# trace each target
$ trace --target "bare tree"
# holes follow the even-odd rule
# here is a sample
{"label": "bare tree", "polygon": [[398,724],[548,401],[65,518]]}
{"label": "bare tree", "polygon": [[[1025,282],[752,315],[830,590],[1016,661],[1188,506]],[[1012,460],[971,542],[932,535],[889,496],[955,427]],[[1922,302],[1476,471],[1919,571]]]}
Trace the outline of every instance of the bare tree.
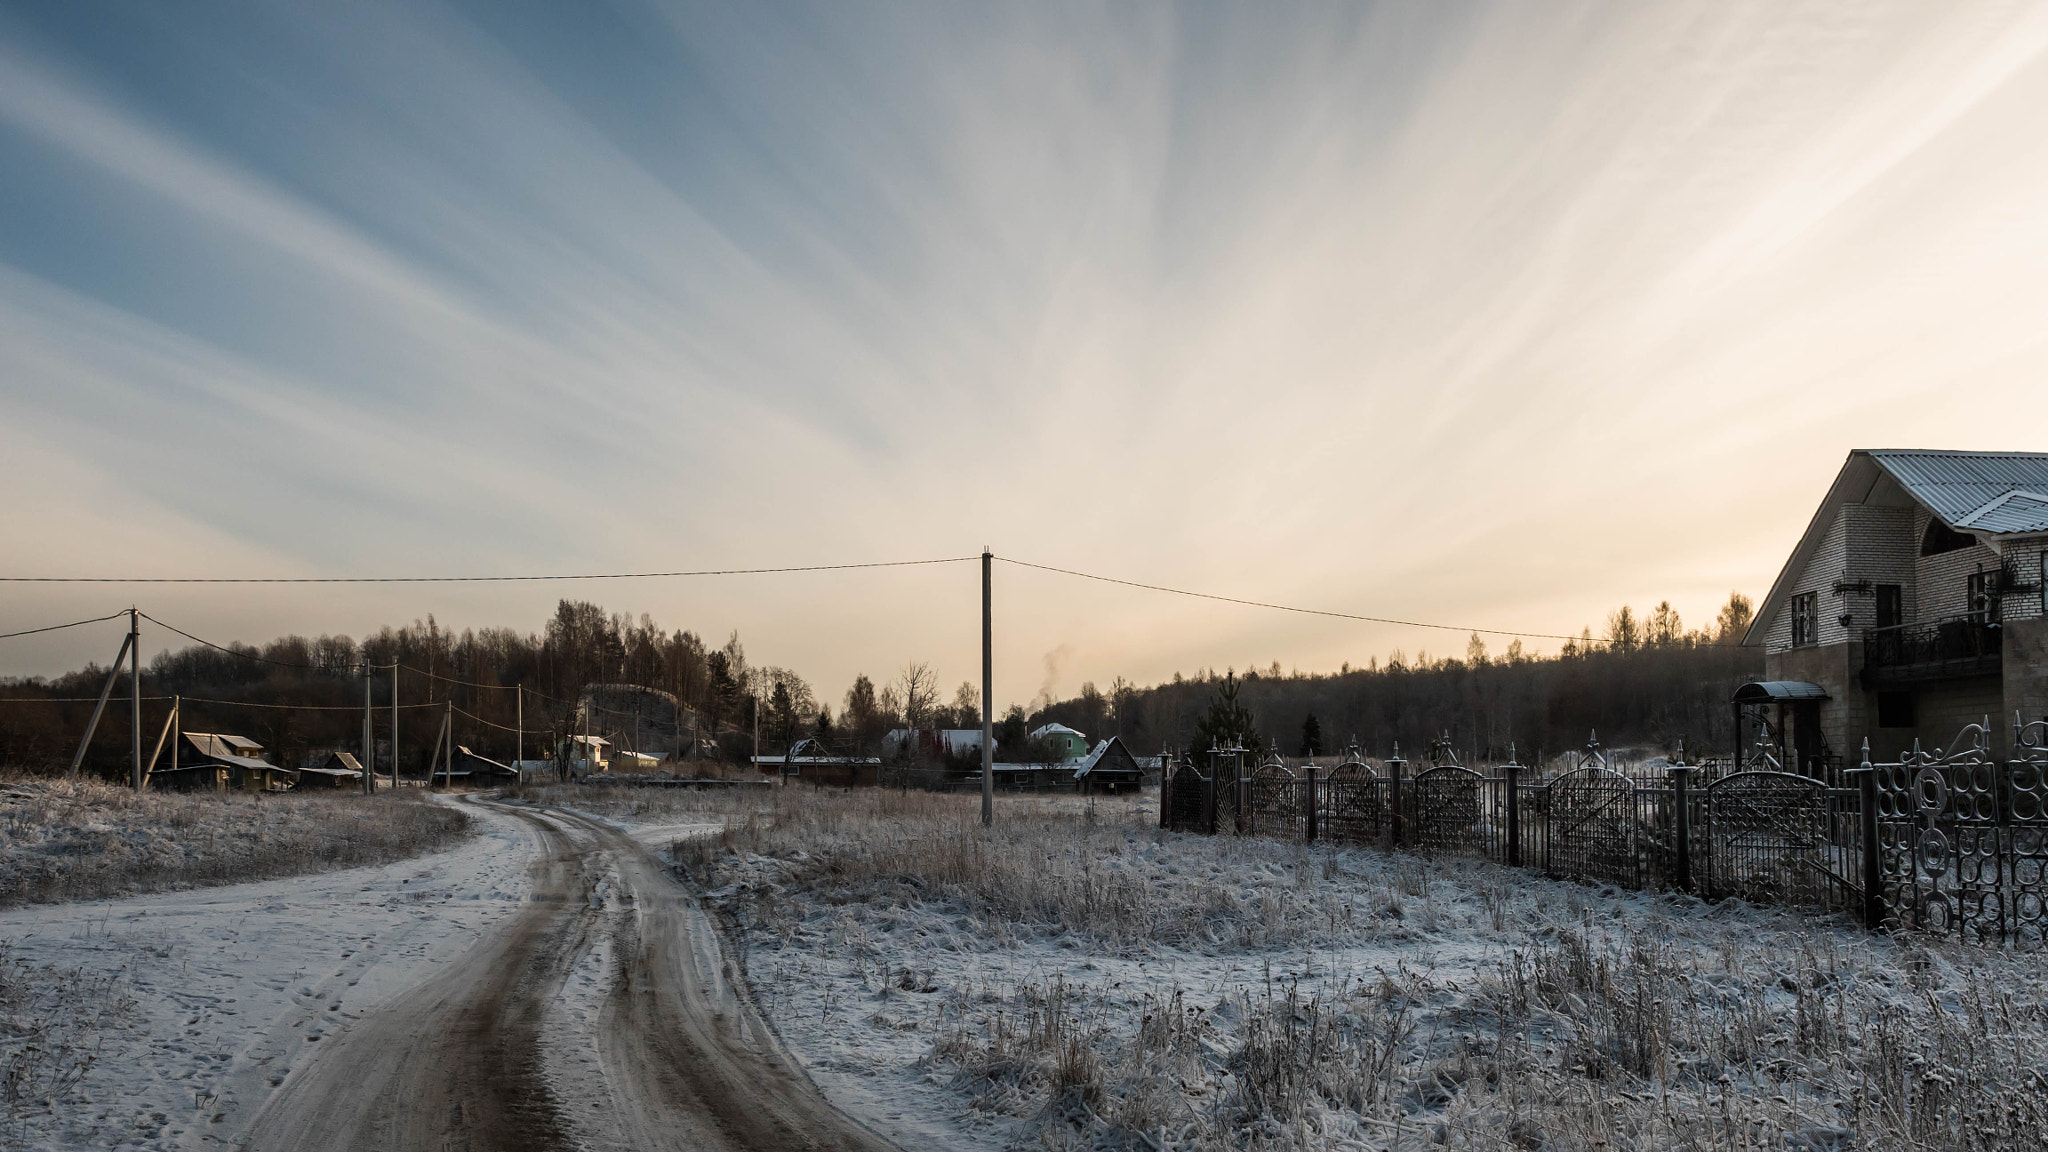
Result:
{"label": "bare tree", "polygon": [[981,723],[979,694],[971,682],[963,681],[956,691],[952,707],[953,713],[953,723],[960,728],[978,728]]}
{"label": "bare tree", "polygon": [[914,730],[923,727],[929,720],[938,700],[938,691],[936,687],[936,674],[928,662],[912,661],[905,668],[893,686],[896,690],[906,727]]}

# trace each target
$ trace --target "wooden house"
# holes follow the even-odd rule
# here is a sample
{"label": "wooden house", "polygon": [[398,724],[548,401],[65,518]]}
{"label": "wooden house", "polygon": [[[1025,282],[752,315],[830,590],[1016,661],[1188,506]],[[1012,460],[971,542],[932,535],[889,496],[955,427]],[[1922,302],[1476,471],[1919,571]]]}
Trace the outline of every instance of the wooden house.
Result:
{"label": "wooden house", "polygon": [[2015,715],[2029,722],[2048,717],[2048,501],[2048,453],[1863,450],[1852,452],[1761,606],[1744,643],[1765,647],[1766,677],[1737,691],[1738,720],[1747,708],[1745,748],[1754,748],[1761,731],[1788,770],[1824,777],[1855,763],[1867,736],[1875,759],[1892,759],[1918,742],[1927,750],[1949,747],[1966,724],[1990,720],[1992,747],[2003,753]]}
{"label": "wooden house", "polygon": [[184,732],[181,737],[185,755],[180,757],[181,764],[190,764],[196,773],[205,773],[208,768],[224,770],[223,786],[237,790],[257,792],[290,790],[296,784],[298,773],[262,760],[263,746],[252,739],[233,735]]}
{"label": "wooden house", "polygon": [[1137,758],[1130,753],[1118,736],[1098,743],[1074,770],[1073,779],[1078,790],[1084,793],[1120,794],[1139,791],[1143,778],[1143,769]]}

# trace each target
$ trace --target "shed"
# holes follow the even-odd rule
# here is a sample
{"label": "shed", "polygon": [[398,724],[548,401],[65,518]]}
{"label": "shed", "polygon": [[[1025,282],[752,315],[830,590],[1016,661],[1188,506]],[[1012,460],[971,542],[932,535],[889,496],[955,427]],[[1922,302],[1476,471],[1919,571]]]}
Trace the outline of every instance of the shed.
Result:
{"label": "shed", "polygon": [[339,789],[351,787],[360,783],[363,773],[360,764],[351,753],[336,751],[328,754],[317,766],[299,769],[298,786],[302,789]]}
{"label": "shed", "polygon": [[520,780],[520,771],[512,766],[478,754],[465,746],[456,745],[451,776],[467,778],[473,782],[489,781],[499,783]]}

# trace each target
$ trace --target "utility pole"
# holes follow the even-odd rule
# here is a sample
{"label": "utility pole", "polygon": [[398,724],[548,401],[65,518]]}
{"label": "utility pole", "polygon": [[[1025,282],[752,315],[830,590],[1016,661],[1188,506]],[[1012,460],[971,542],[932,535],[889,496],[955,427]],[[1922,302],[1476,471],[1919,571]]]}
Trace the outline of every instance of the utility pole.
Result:
{"label": "utility pole", "polygon": [[139,612],[131,605],[131,624],[129,648],[131,685],[132,787],[139,792],[144,786],[144,777],[141,752],[141,700],[139,674]]}
{"label": "utility pole", "polygon": [[447,786],[452,788],[452,754],[453,750],[452,733],[452,689],[451,696],[446,703],[446,710],[444,718],[443,739],[444,762],[443,764],[444,780]]}
{"label": "utility pole", "polygon": [[363,772],[362,793],[369,796],[374,768],[374,751],[372,717],[372,685],[373,667],[366,657],[363,672],[365,709],[363,717],[362,742],[363,754],[362,766]]}
{"label": "utility pole", "polygon": [[991,584],[992,556],[990,549],[986,545],[982,554],[982,676],[983,680],[982,803],[981,820],[984,827],[992,825],[993,807],[992,633]]}
{"label": "utility pole", "polygon": [[121,664],[135,642],[135,637],[132,633],[124,636],[123,641],[110,668],[104,686],[69,769],[68,779],[76,780],[93,736],[119,675]]}
{"label": "utility pole", "polygon": [[391,701],[391,741],[393,752],[393,760],[391,768],[391,785],[395,791],[399,785],[399,661],[395,653],[392,668]]}
{"label": "utility pole", "polygon": [[523,687],[515,686],[516,718],[516,727],[517,731],[516,744],[515,767],[523,763]]}

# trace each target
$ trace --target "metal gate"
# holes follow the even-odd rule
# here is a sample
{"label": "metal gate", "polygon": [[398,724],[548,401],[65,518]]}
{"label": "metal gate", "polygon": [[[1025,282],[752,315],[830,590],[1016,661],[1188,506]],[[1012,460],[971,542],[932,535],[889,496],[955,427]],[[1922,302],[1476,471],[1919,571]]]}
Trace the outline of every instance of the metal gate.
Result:
{"label": "metal gate", "polygon": [[1726,776],[1707,785],[1705,883],[1709,898],[1731,897],[1832,911],[1860,906],[1861,890],[1849,879],[1858,869],[1853,848],[1833,844],[1829,787],[1819,779],[1778,771],[1745,771]]}
{"label": "metal gate", "polygon": [[1485,778],[1477,772],[1458,765],[1443,765],[1418,774],[1411,786],[1413,816],[1409,824],[1413,844],[1427,852],[1489,856],[1492,833]]}
{"label": "metal gate", "polygon": [[2001,764],[1990,754],[1984,725],[1966,725],[1949,752],[1925,753],[1917,747],[1898,762],[1876,765],[1880,866],[1887,908],[1893,921],[1933,933],[1984,942],[2041,942],[2047,935],[2048,804],[2048,724],[2015,722],[2013,758]]}
{"label": "metal gate", "polygon": [[1179,831],[1209,833],[1215,831],[1209,822],[1209,798],[1210,778],[1202,775],[1190,760],[1183,760],[1172,772],[1163,785],[1170,791],[1165,805],[1168,828]]}
{"label": "metal gate", "polygon": [[1248,832],[1256,835],[1295,839],[1305,837],[1309,781],[1298,777],[1281,763],[1270,762],[1259,766],[1245,783],[1246,800],[1245,825]]}
{"label": "metal gate", "polygon": [[1319,834],[1323,838],[1343,843],[1381,845],[1386,832],[1384,782],[1378,779],[1373,769],[1354,753],[1338,765],[1320,785]]}
{"label": "metal gate", "polygon": [[1548,823],[1546,870],[1554,874],[1602,880],[1629,887],[1639,886],[1641,877],[1636,848],[1637,813],[1634,783],[1620,773],[1604,767],[1589,767],[1565,773],[1549,783],[1543,812]]}

